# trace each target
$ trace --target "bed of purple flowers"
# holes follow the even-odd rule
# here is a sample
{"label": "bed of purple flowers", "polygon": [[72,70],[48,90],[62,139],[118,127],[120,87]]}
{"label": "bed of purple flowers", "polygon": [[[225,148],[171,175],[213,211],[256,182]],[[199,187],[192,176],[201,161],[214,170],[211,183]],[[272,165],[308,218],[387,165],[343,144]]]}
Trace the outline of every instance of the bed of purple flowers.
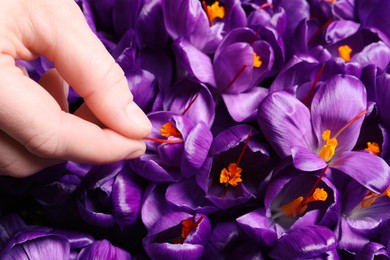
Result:
{"label": "bed of purple flowers", "polygon": [[[390,0],[245,0],[204,1],[194,0],[76,0],[89,25],[123,69],[135,100],[152,121],[153,129],[146,141],[147,153],[135,160],[96,166],[69,162],[49,168],[31,177],[20,179],[0,177],[0,259],[304,259],[388,259],[390,255],[390,73]],[[25,64],[31,77],[38,79],[52,64],[41,58]],[[83,100],[71,91],[69,97],[70,110],[75,111]]]}

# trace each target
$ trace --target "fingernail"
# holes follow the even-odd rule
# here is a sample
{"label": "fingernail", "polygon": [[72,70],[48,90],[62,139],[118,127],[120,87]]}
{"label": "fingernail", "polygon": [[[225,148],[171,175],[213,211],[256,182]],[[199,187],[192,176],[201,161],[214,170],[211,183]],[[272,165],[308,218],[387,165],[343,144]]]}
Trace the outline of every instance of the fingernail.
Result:
{"label": "fingernail", "polygon": [[137,158],[145,154],[146,150],[146,146],[145,142],[140,140],[139,143],[140,141],[140,148],[134,151],[125,158],[129,160],[136,158]]}
{"label": "fingernail", "polygon": [[135,102],[131,102],[128,106],[127,110],[128,116],[131,122],[136,126],[138,126],[142,133],[143,131],[145,136],[149,135],[150,131],[151,131],[152,125],[150,121],[146,115],[142,110]]}

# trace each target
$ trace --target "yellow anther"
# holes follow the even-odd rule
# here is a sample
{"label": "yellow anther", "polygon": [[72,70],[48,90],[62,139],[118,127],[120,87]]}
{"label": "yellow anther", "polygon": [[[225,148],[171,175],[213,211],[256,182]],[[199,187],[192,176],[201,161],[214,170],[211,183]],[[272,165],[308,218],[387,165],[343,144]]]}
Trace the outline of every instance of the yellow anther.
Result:
{"label": "yellow anther", "polygon": [[207,6],[207,10],[206,11],[208,18],[210,22],[211,25],[216,18],[220,18],[220,19],[224,18],[225,14],[225,10],[223,6],[222,7],[218,1],[215,1],[211,6]]}
{"label": "yellow anther", "polygon": [[161,135],[167,137],[173,136],[174,137],[181,138],[182,136],[181,134],[174,125],[170,122],[169,122],[167,123],[166,123],[161,127],[160,132]]}
{"label": "yellow anther", "polygon": [[306,210],[308,206],[308,203],[316,201],[324,201],[327,199],[328,195],[326,191],[322,188],[316,188],[313,194],[305,199],[301,196],[289,203],[282,206],[281,210],[287,214],[284,215],[288,218],[293,216],[294,217],[303,214]]}
{"label": "yellow anther", "polygon": [[343,45],[338,48],[339,53],[339,57],[343,59],[343,60],[347,62],[351,60],[350,53],[351,55],[352,49],[347,45]]}
{"label": "yellow anther", "polygon": [[380,148],[378,144],[374,142],[370,143],[372,142],[367,142],[367,148],[365,150],[373,154],[378,156],[380,152]]}
{"label": "yellow anther", "polygon": [[224,168],[221,170],[220,177],[220,183],[225,183],[226,185],[230,184],[232,186],[236,186],[239,184],[238,183],[242,182],[241,176],[242,168],[238,167],[239,166],[235,163],[230,163],[228,167],[228,169]]}
{"label": "yellow anther", "polygon": [[260,56],[258,56],[254,51],[253,56],[253,67],[257,67],[257,68],[261,67],[262,63],[261,59],[260,61]]}
{"label": "yellow anther", "polygon": [[336,146],[337,148],[338,143],[336,138],[330,138],[331,131],[329,130],[325,130],[322,135],[323,140],[326,142],[321,149],[318,155],[326,162],[330,161],[333,156],[335,152]]}

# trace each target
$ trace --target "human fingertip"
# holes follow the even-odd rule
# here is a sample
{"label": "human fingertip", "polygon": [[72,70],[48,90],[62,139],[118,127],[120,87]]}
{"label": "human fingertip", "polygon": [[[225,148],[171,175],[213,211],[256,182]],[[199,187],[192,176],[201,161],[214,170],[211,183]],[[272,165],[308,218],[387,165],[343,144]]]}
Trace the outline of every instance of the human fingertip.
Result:
{"label": "human fingertip", "polygon": [[151,131],[152,127],[152,125],[150,121],[146,115],[142,110],[135,102],[130,102],[127,108],[127,115],[131,123],[134,127],[136,129],[138,129],[137,133],[133,133],[135,134],[139,134],[136,136],[142,138],[149,135]]}
{"label": "human fingertip", "polygon": [[137,149],[129,154],[126,158],[128,160],[134,159],[139,157],[145,154],[146,150],[146,145],[144,141],[140,140],[139,146],[138,149]]}

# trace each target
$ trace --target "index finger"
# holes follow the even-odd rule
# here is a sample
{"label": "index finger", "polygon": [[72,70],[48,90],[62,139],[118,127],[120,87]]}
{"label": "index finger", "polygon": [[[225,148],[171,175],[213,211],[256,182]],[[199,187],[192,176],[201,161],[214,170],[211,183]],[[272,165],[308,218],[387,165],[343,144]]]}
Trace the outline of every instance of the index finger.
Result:
{"label": "index finger", "polygon": [[31,22],[31,26],[27,28],[22,27],[24,44],[33,52],[45,56],[54,63],[61,76],[74,88],[77,93],[83,97],[88,107],[104,125],[128,137],[135,138],[143,138],[149,134],[151,127],[150,121],[139,107],[135,104],[126,79],[122,70],[89,27],[80,9],[74,1],[68,0],[53,0],[49,1],[39,0],[34,4],[41,7],[28,10],[27,14]]}

